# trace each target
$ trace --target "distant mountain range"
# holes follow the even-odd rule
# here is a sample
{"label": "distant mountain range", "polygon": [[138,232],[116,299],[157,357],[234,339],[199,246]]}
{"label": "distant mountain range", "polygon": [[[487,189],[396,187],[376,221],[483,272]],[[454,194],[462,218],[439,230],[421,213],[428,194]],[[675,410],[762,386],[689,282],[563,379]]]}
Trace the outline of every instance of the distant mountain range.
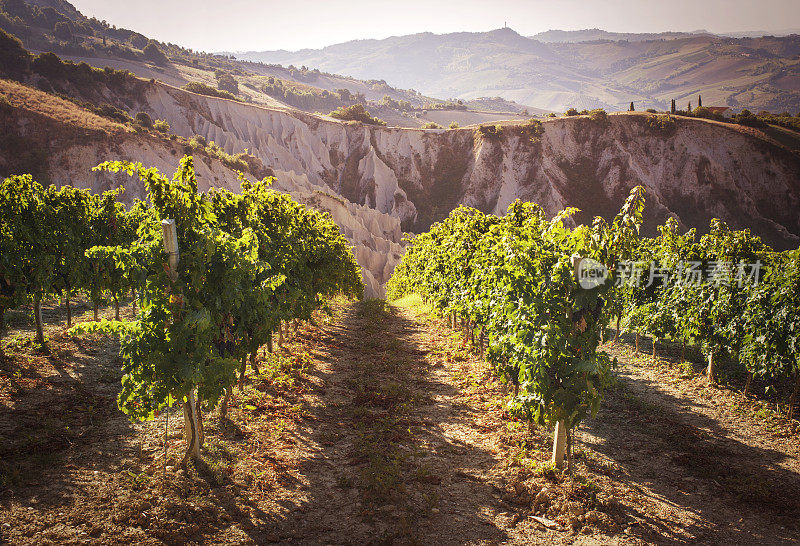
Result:
{"label": "distant mountain range", "polygon": [[703,29],[687,32],[634,33],[611,32],[595,28],[570,31],[560,30],[550,30],[530,36],[531,39],[547,43],[573,43],[603,40],[620,41],[628,41],[667,40],[692,37],[698,35],[713,35],[737,38],[771,36],[787,36],[793,34],[800,34],[800,28],[788,29],[777,31],[751,31],[727,32],[715,34]]}
{"label": "distant mountain range", "polygon": [[712,34],[705,30],[699,30],[691,32],[672,32],[650,33],[631,33],[611,32],[595,28],[570,31],[562,30],[550,30],[530,36],[531,39],[547,43],[573,43],[604,40],[621,41],[619,40],[638,41],[684,38],[699,34]]}
{"label": "distant mountain range", "polygon": [[682,107],[702,94],[704,104],[729,106],[736,110],[742,109],[798,112],[800,108],[800,35],[731,38],[699,31],[688,33],[632,34],[612,33],[596,29],[579,31],[550,31],[531,37],[522,36],[508,27],[487,32],[442,34],[423,33],[376,40],[357,40],[316,49],[238,53],[239,59],[308,67],[365,79],[385,79],[390,85],[415,89],[427,95],[468,99],[484,96],[496,96],[544,110],[563,111],[568,107],[626,109],[632,100],[639,109],[650,108],[666,109],[673,98]]}

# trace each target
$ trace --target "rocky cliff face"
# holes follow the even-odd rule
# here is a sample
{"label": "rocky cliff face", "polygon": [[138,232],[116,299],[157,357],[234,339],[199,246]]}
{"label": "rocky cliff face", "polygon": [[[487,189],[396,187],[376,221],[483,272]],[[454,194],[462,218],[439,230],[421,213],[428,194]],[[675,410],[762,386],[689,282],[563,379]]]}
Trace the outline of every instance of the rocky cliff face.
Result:
{"label": "rocky cliff face", "polygon": [[710,219],[717,216],[736,228],[748,227],[779,248],[796,247],[800,241],[800,158],[754,130],[689,118],[676,118],[664,128],[651,124],[646,113],[609,115],[607,122],[595,122],[585,116],[544,121],[544,134],[536,141],[509,129],[490,139],[469,128],[448,131],[386,128],[342,123],[297,112],[270,110],[236,102],[195,95],[156,83],[148,88],[143,106],[155,117],[167,120],[175,132],[188,137],[198,133],[233,153],[247,149],[283,177],[304,176],[310,187],[337,194],[349,201],[397,218],[405,231],[423,231],[461,203],[501,215],[515,198],[539,202],[550,215],[567,206],[580,207],[579,223],[596,215],[613,216],[633,186],[645,185],[648,197],[645,231],[653,233],[655,225],[674,215],[684,227],[706,228]]}

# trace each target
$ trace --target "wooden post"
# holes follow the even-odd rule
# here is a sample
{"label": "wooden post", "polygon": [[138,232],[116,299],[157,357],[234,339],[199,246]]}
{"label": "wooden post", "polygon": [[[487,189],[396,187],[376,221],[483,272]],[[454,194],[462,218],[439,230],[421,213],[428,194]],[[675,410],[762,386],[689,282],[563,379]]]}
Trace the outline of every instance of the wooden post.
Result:
{"label": "wooden post", "polygon": [[72,316],[70,300],[70,290],[65,290],[65,300],[67,315],[67,327],[70,328],[72,327]]}
{"label": "wooden post", "polygon": [[563,468],[564,458],[567,442],[567,430],[564,421],[561,420],[557,422],[554,435],[554,440],[552,458],[552,463],[558,468]]}
{"label": "wooden post", "polygon": [[170,274],[170,278],[175,282],[178,274],[177,270],[179,263],[179,253],[176,227],[174,219],[167,219],[162,221],[162,227],[165,250],[168,254]]}
{"label": "wooden post", "polygon": [[41,316],[41,297],[37,292],[34,297],[33,307],[36,331],[36,341],[41,345],[45,345],[45,340],[43,330],[43,324]]}
{"label": "wooden post", "polygon": [[[93,317],[94,321],[99,321],[99,301],[100,293],[96,294],[94,299],[93,297]],[[95,261],[94,266],[95,278],[95,282],[97,282],[97,278],[99,275],[99,262]]]}
{"label": "wooden post", "polygon": [[187,401],[183,403],[184,415],[184,434],[187,445],[187,455],[196,460],[200,460],[200,444],[201,434],[198,416],[198,406],[196,400],[195,390],[194,388],[189,391],[187,397]]}
{"label": "wooden post", "polygon": [[[183,404],[184,414],[184,434],[187,445],[186,455],[196,460],[200,458],[200,430],[198,414],[198,407],[196,400],[195,388],[193,387],[186,396],[186,400]],[[169,274],[171,281],[176,283],[178,276],[179,252],[176,225],[174,219],[162,220],[162,230],[165,250],[168,254]]]}
{"label": "wooden post", "polygon": [[708,361],[708,366],[706,372],[707,377],[707,381],[710,385],[715,382],[715,373],[714,358],[714,354],[713,350],[709,352]]}

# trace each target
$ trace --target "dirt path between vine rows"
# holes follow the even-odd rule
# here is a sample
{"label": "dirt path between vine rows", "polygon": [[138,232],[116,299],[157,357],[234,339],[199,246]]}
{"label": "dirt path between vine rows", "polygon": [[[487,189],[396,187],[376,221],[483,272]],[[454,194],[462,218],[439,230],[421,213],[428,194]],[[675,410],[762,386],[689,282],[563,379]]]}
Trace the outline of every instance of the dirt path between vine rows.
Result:
{"label": "dirt path between vine rows", "polygon": [[333,304],[333,316],[317,315],[313,324],[304,324],[273,355],[260,354],[258,375],[249,370],[243,390],[234,392],[227,420],[214,412],[206,415],[203,462],[185,471],[173,469],[184,446],[178,410],[164,412],[153,421],[131,425],[113,405],[113,385],[120,379],[116,343],[99,337],[74,339],[50,329],[54,347],[47,356],[15,340],[13,358],[3,360],[0,373],[14,388],[3,385],[0,410],[0,542],[27,544],[104,544],[124,542],[148,544],[432,544],[645,544],[649,543],[784,544],[800,542],[800,473],[797,434],[774,419],[759,424],[750,408],[728,391],[706,387],[693,373],[683,377],[670,357],[652,363],[623,344],[605,347],[621,360],[618,383],[611,389],[598,416],[583,423],[578,435],[572,476],[550,466],[551,431],[514,418],[503,409],[507,392],[465,339],[413,299],[397,306],[378,301]]}

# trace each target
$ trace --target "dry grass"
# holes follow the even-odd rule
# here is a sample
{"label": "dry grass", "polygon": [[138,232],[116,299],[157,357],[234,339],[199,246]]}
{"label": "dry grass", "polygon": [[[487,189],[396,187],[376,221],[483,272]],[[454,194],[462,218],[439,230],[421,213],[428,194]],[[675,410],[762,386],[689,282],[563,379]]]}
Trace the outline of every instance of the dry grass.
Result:
{"label": "dry grass", "polygon": [[69,101],[22,84],[8,80],[0,80],[0,95],[4,96],[11,106],[42,115],[64,124],[73,126],[77,128],[103,132],[109,134],[114,134],[127,131],[125,126],[94,114]]}

